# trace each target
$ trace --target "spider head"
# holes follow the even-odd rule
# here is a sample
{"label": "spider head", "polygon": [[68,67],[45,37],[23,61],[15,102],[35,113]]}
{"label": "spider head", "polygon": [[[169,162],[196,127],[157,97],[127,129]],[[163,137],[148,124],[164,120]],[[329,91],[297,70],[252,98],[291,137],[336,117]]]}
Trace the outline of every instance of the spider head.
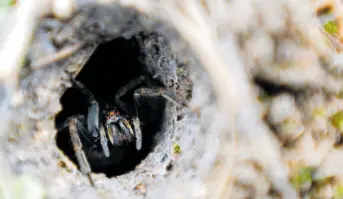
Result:
{"label": "spider head", "polygon": [[134,132],[130,122],[131,120],[121,114],[120,112],[113,108],[109,109],[105,112],[105,119],[104,123],[106,127],[106,132],[109,139],[112,144],[112,145],[119,146],[123,145],[124,143],[129,144],[133,142],[134,140]]}
{"label": "spider head", "polygon": [[117,123],[123,116],[118,110],[115,106],[106,104],[104,108],[102,110],[103,124],[107,125],[112,123],[113,124]]}
{"label": "spider head", "polygon": [[120,113],[117,110],[113,109],[108,111],[107,112],[105,116],[106,123],[107,125],[111,123],[116,123],[121,117]]}

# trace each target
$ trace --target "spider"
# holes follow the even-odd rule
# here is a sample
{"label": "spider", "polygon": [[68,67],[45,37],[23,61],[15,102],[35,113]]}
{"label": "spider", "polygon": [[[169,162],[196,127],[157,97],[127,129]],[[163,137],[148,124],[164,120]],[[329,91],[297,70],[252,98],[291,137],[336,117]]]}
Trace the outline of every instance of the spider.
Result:
{"label": "spider", "polygon": [[[92,170],[88,161],[87,156],[104,156],[108,158],[112,148],[121,146],[134,144],[136,149],[137,150],[141,150],[143,142],[142,137],[141,125],[138,114],[137,107],[140,97],[162,97],[179,105],[187,107],[186,103],[181,103],[171,92],[159,87],[155,88],[142,88],[134,89],[140,84],[147,81],[146,77],[142,75],[128,83],[128,84],[119,89],[115,95],[115,106],[106,104],[104,109],[100,110],[99,102],[97,101],[91,91],[82,83],[71,77],[70,78],[73,87],[78,89],[88,101],[88,111],[86,115],[73,115],[68,118],[59,130],[66,128],[69,130],[71,140],[75,154],[81,173],[87,177],[91,185],[95,188],[95,185],[91,175]],[[121,98],[129,91],[135,89],[133,94],[134,104],[136,115],[132,117],[128,115],[128,110]]]}

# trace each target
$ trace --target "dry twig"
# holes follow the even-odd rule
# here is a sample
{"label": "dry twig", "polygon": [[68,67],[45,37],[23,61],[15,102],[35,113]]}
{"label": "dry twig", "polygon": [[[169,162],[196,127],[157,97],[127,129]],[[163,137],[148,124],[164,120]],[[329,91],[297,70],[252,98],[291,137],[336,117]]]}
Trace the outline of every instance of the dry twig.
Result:
{"label": "dry twig", "polygon": [[31,66],[33,70],[37,70],[42,68],[48,65],[62,60],[70,56],[75,53],[84,46],[83,45],[81,42],[80,44],[76,44],[72,46],[66,48],[56,53],[38,60],[32,63]]}

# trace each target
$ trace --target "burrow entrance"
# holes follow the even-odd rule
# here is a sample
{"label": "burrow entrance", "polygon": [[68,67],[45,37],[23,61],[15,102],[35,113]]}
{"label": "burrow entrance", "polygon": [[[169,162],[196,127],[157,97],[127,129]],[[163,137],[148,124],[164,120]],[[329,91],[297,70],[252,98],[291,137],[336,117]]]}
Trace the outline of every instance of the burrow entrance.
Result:
{"label": "burrow entrance", "polygon": [[[118,89],[125,85],[131,80],[143,74],[149,76],[150,74],[146,73],[146,65],[142,63],[139,59],[141,48],[135,39],[118,38],[106,43],[100,45],[88,61],[76,78],[89,88],[99,103],[101,108],[105,103],[115,105],[114,100],[115,94]],[[139,106],[139,117],[142,124],[143,142],[142,148],[139,152],[135,149],[134,145],[123,148],[111,150],[111,155],[109,158],[103,157],[87,157],[93,172],[96,173],[103,173],[108,177],[120,175],[128,172],[132,170],[149,154],[156,144],[154,140],[155,135],[161,130],[163,122],[165,108],[166,104],[164,99],[158,98],[145,98],[140,100]],[[69,87],[63,95],[60,100],[63,107],[62,111],[56,116],[55,123],[57,128],[63,124],[68,117],[77,114],[87,115],[87,101],[77,89]],[[68,130],[65,129],[58,132],[56,138],[57,146],[78,166],[72,146]],[[123,98],[130,108],[129,115],[135,114],[133,103],[133,90],[126,94]],[[159,82],[155,81],[156,85],[163,85]],[[147,85],[143,84],[139,87]]]}

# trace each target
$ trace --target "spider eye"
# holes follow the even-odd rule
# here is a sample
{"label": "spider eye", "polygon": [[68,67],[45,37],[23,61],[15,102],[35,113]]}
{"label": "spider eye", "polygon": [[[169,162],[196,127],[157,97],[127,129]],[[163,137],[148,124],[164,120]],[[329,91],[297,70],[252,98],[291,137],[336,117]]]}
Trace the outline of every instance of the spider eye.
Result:
{"label": "spider eye", "polygon": [[110,113],[109,111],[109,116],[115,116],[117,114],[113,111],[111,111]]}

